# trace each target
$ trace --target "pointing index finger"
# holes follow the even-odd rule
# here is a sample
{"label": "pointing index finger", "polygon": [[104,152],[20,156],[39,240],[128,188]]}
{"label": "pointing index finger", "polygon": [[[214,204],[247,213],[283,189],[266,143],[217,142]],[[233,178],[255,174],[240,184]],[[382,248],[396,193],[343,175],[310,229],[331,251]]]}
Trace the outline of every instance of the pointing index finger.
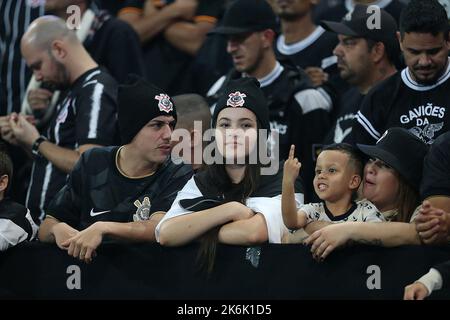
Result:
{"label": "pointing index finger", "polygon": [[295,149],[295,145],[292,144],[290,148],[289,155],[289,157],[287,157],[291,160],[294,159]]}

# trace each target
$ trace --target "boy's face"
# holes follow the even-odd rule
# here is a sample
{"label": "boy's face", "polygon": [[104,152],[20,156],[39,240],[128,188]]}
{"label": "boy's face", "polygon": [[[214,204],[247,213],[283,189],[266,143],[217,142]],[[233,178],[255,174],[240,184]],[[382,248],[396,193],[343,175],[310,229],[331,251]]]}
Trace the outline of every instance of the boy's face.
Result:
{"label": "boy's face", "polygon": [[341,199],[347,195],[351,197],[351,193],[358,187],[361,177],[356,173],[354,168],[349,163],[349,156],[341,151],[329,150],[321,152],[317,160],[314,180],[313,182],[315,191],[321,200],[333,202]]}

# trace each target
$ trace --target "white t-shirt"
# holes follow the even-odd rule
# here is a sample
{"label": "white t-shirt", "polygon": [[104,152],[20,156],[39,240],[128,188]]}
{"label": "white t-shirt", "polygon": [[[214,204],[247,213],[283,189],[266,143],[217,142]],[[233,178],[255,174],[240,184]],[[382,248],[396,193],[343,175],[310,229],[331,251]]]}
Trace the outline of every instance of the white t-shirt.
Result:
{"label": "white t-shirt", "polygon": [[[259,213],[263,215],[267,224],[269,243],[281,243],[281,239],[284,233],[288,231],[284,224],[281,211],[281,195],[273,197],[249,197],[246,202],[246,206],[253,210],[255,213]],[[155,230],[155,236],[157,241],[159,242],[159,234],[161,226],[166,220],[182,215],[194,213],[191,211],[187,210],[180,206],[180,200],[187,199],[191,199],[203,196],[203,195],[196,185],[194,178],[191,178],[178,194],[169,211],[165,214],[164,218],[160,221]],[[303,194],[296,194],[297,207],[303,203]]]}
{"label": "white t-shirt", "polygon": [[323,202],[319,203],[311,203],[303,205],[298,209],[305,212],[307,216],[307,223],[315,221],[324,221],[337,223],[338,222],[345,222],[347,221],[352,222],[356,221],[361,222],[382,222],[386,221],[384,217],[378,210],[374,204],[367,200],[361,200],[354,203],[350,209],[345,213],[341,215],[337,216],[333,216],[331,212],[330,213]]}

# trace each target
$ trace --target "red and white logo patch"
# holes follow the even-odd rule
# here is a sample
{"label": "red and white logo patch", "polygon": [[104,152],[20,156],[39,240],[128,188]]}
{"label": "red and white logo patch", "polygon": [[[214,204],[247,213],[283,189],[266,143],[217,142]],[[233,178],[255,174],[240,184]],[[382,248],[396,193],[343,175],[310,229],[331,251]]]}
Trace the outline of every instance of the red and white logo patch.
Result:
{"label": "red and white logo patch", "polygon": [[245,99],[246,95],[245,93],[241,93],[238,91],[229,94],[229,98],[227,101],[227,106],[236,107],[241,107],[243,106],[245,102],[244,97]]}
{"label": "red and white logo patch", "polygon": [[166,94],[161,93],[161,94],[155,96],[155,99],[159,101],[158,104],[159,110],[168,113],[172,111],[173,111],[173,105],[171,101],[170,102],[170,97]]}

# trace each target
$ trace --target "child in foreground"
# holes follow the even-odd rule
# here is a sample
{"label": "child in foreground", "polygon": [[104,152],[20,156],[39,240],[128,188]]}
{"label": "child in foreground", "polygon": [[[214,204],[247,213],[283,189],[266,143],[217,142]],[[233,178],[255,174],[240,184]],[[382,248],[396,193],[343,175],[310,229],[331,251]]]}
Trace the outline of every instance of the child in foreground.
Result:
{"label": "child in foreground", "polygon": [[341,143],[325,147],[318,156],[315,171],[315,176],[313,181],[315,192],[322,201],[318,203],[309,203],[297,208],[294,197],[294,182],[298,176],[301,165],[297,158],[294,158],[295,146],[291,146],[289,156],[284,165],[284,170],[282,192],[282,209],[283,221],[288,229],[293,230],[303,228],[309,223],[313,221],[341,222],[350,221],[377,222],[385,221],[383,217],[374,204],[367,200],[355,201],[357,191],[362,180],[363,162],[357,150],[349,144]]}
{"label": "child in foreground", "polygon": [[1,145],[0,148],[0,251],[4,251],[24,241],[29,241],[34,240],[37,234],[38,228],[37,224],[34,222],[28,209],[22,205],[12,201],[6,197],[6,193],[11,182],[13,170],[12,161]]}

